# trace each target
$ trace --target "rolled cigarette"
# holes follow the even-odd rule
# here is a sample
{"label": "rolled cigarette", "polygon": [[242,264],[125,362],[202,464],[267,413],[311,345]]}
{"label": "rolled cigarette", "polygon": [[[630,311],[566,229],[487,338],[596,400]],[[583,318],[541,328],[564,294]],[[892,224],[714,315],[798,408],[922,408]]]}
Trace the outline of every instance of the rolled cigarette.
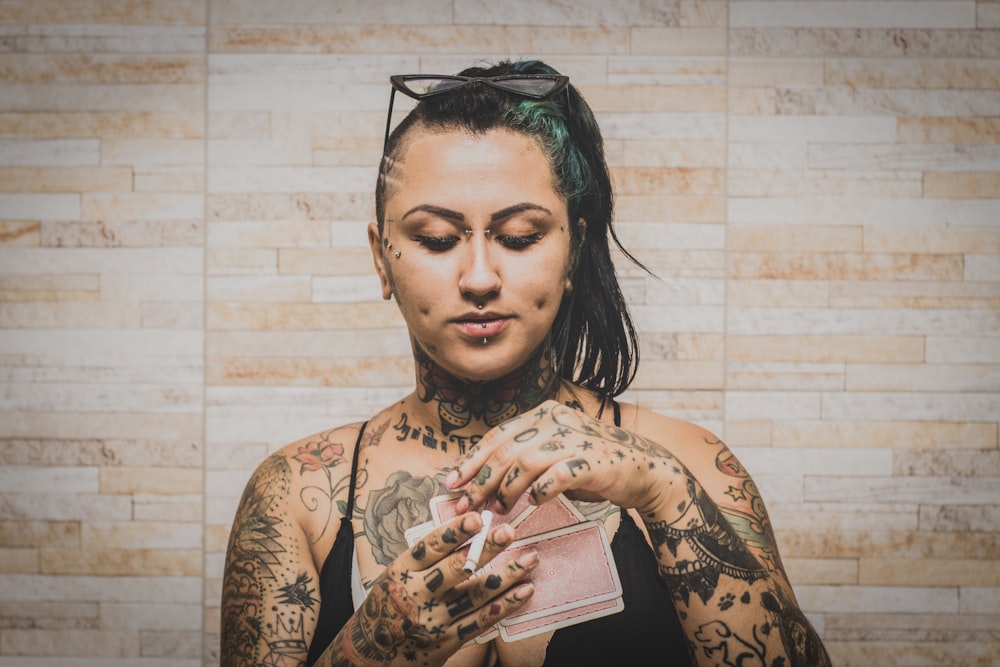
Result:
{"label": "rolled cigarette", "polygon": [[482,554],[490,527],[493,516],[492,512],[484,509],[481,513],[483,524],[479,532],[472,538],[464,569],[467,573],[471,574],[478,569],[478,562]]}

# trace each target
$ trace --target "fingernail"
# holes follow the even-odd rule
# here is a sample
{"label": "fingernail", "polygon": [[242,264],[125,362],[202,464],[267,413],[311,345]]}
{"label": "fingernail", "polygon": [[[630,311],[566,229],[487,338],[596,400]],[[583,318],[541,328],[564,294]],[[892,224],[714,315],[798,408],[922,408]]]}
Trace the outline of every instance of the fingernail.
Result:
{"label": "fingernail", "polygon": [[518,565],[526,569],[534,568],[539,562],[539,556],[537,551],[531,551],[518,557],[517,560]]}
{"label": "fingernail", "polygon": [[516,588],[513,595],[516,601],[523,601],[529,599],[533,594],[535,589],[533,584],[529,583],[526,583]]}
{"label": "fingernail", "polygon": [[457,470],[453,469],[447,474],[445,481],[445,485],[451,489],[457,482],[459,478],[459,474]]}
{"label": "fingernail", "polygon": [[456,504],[455,508],[455,512],[462,513],[467,511],[472,507],[468,497],[463,495],[463,496],[459,498]]}

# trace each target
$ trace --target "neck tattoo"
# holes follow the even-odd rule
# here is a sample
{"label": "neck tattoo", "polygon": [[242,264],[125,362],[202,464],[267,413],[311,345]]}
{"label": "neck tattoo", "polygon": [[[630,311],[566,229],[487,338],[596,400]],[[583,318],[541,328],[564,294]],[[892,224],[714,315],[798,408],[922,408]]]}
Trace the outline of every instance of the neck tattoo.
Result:
{"label": "neck tattoo", "polygon": [[479,421],[491,428],[502,422],[538,405],[547,398],[554,396],[559,386],[558,378],[549,362],[548,347],[544,346],[520,369],[499,379],[485,382],[474,382],[462,380],[445,372],[426,354],[420,346],[416,344],[415,349],[419,380],[417,396],[423,402],[429,404],[436,403],[440,429],[445,435],[469,425],[474,421]]}

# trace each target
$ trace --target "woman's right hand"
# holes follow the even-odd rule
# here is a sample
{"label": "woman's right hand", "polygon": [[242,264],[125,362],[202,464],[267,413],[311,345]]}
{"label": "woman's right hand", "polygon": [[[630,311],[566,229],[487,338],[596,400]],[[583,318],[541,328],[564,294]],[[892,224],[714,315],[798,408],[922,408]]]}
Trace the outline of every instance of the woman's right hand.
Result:
{"label": "woman's right hand", "polygon": [[[399,555],[374,582],[365,600],[334,640],[318,664],[376,666],[442,664],[464,644],[524,605],[534,593],[533,585],[524,581],[538,562],[537,552],[529,552],[473,577],[464,571],[467,549],[460,547],[482,527],[482,518],[477,512],[469,512],[453,519],[427,534],[411,548]],[[503,524],[490,529],[479,566],[491,560],[513,541],[515,534],[511,526]]]}

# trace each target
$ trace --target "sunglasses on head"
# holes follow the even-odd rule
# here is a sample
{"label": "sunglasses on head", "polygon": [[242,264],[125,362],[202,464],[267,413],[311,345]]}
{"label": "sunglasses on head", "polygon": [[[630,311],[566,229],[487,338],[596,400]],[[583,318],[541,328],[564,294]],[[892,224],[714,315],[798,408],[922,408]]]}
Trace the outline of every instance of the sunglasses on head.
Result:
{"label": "sunglasses on head", "polygon": [[390,76],[391,89],[383,149],[383,154],[389,139],[394,98],[396,90],[418,101],[453,91],[473,83],[481,83],[502,91],[526,98],[540,100],[548,98],[565,90],[567,94],[567,111],[569,107],[569,76],[544,74],[513,74],[490,77],[472,77],[456,75],[435,75],[412,74]]}

